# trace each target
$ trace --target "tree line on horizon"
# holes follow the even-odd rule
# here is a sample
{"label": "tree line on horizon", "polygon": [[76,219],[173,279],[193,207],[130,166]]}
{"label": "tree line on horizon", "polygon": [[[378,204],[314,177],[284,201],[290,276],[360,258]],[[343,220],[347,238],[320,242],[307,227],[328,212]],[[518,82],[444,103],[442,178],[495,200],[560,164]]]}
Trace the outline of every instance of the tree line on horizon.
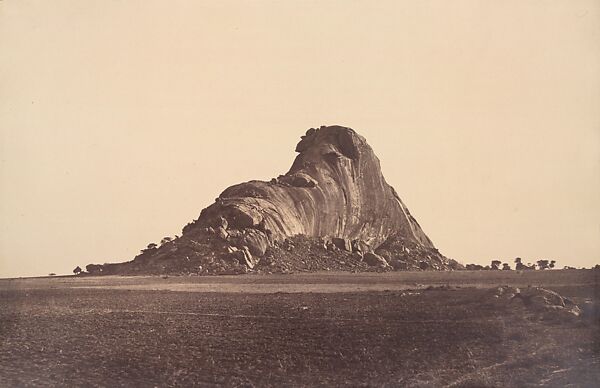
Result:
{"label": "tree line on horizon", "polygon": [[[519,271],[526,270],[541,270],[554,269],[556,266],[556,260],[541,259],[536,261],[536,263],[523,263],[522,258],[518,257],[514,259],[515,266],[515,270]],[[512,270],[512,269],[509,263],[498,260],[492,260],[490,264],[485,266],[477,264],[468,264],[464,267],[468,270]],[[573,267],[565,266],[563,269],[576,269]]]}

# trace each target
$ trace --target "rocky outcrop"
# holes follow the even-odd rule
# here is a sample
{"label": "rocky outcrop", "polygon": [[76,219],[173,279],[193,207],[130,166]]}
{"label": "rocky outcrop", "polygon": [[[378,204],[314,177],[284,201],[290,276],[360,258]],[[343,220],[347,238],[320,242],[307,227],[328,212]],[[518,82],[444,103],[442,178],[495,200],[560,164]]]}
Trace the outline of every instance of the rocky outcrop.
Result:
{"label": "rocky outcrop", "polygon": [[[438,252],[392,187],[386,182],[381,172],[380,163],[365,139],[350,128],[338,126],[310,128],[296,146],[297,157],[287,173],[269,181],[252,181],[232,186],[223,191],[213,204],[203,210],[198,219],[184,227],[182,236],[153,249],[143,251],[133,262],[160,263],[156,270],[160,272],[160,265],[166,265],[177,258],[195,262],[197,256],[209,257],[204,264],[214,257],[216,261],[236,262],[247,268],[255,268],[266,253],[293,237],[299,235],[315,239],[322,239],[324,249],[337,249],[354,253],[361,258],[367,253],[376,252],[379,247],[388,247],[376,267],[387,268],[386,260],[398,261],[402,254],[390,253],[395,242],[400,241],[402,246],[411,246],[416,251],[430,255],[419,259],[433,261],[426,269],[448,269],[450,261]],[[408,263],[406,269],[412,268]]]}

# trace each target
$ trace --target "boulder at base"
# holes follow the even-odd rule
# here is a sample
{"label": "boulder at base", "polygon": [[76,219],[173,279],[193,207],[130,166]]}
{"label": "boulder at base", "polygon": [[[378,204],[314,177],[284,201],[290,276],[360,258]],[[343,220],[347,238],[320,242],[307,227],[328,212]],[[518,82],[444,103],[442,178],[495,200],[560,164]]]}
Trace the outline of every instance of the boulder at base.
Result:
{"label": "boulder at base", "polygon": [[388,262],[381,256],[371,252],[369,252],[364,255],[363,259],[368,265],[373,266],[385,268],[389,266]]}

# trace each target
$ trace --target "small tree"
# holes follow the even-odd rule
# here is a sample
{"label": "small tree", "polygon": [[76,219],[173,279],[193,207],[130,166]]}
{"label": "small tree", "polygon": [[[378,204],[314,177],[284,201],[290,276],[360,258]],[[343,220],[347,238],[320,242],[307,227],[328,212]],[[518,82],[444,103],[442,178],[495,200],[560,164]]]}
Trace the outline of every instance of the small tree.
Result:
{"label": "small tree", "polygon": [[492,260],[491,263],[491,269],[494,270],[499,270],[499,266],[501,265],[501,261],[499,260]]}
{"label": "small tree", "polygon": [[538,260],[537,263],[538,268],[541,270],[543,270],[548,269],[549,265],[549,261],[547,260]]}
{"label": "small tree", "polygon": [[103,271],[102,265],[96,264],[88,264],[86,267],[86,271],[90,274],[94,274],[99,273]]}
{"label": "small tree", "polygon": [[508,263],[504,263],[502,264],[503,266],[502,270],[511,270],[510,265]]}
{"label": "small tree", "polygon": [[161,241],[161,245],[163,245],[173,240],[171,239],[173,238],[166,236],[168,237],[164,237]]}
{"label": "small tree", "polygon": [[549,264],[549,268],[552,269],[555,267],[556,262],[555,260],[551,260]]}
{"label": "small tree", "polygon": [[142,254],[147,252],[150,251],[157,249],[158,245],[155,243],[149,243],[146,248],[142,250],[141,251]]}
{"label": "small tree", "polygon": [[515,269],[518,270],[522,270],[526,269],[524,263],[523,265],[522,260],[520,257],[516,257],[514,261],[516,264]]}
{"label": "small tree", "polygon": [[77,275],[81,273],[82,271],[82,270],[78,265],[73,271],[74,274]]}

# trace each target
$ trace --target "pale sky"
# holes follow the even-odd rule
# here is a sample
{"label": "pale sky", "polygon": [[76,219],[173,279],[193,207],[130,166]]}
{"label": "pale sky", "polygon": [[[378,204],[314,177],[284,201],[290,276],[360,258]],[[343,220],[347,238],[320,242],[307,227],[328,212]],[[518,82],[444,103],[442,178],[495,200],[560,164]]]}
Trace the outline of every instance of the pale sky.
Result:
{"label": "pale sky", "polygon": [[71,273],[76,265],[130,260],[147,244],[176,234],[229,185],[252,179],[267,180],[287,171],[293,161],[295,144],[308,127],[336,124],[351,127],[364,136],[379,156],[385,176],[441,252],[464,263],[489,263],[491,259],[511,260],[518,255],[531,262],[541,258],[557,259],[559,266],[592,266],[600,261],[600,1],[588,1],[206,1],[54,1],[3,0],[0,9],[0,277]]}

